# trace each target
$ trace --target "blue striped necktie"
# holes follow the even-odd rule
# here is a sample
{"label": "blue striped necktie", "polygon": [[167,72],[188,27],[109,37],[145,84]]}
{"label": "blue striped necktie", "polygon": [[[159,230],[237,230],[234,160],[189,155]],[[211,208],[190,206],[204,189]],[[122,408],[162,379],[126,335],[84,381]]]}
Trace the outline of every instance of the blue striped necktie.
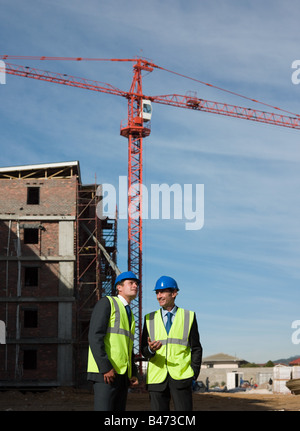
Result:
{"label": "blue striped necktie", "polygon": [[167,315],[167,318],[166,329],[168,335],[172,324],[172,313],[170,312],[169,311]]}
{"label": "blue striped necktie", "polygon": [[129,305],[127,305],[125,306],[128,317],[129,323],[129,327],[131,327],[131,310]]}

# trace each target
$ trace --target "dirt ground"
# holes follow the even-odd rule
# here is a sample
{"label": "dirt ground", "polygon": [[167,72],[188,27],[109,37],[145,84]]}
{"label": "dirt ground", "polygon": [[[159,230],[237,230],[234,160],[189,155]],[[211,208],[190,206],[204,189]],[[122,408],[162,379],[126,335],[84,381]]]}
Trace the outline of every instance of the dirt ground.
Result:
{"label": "dirt ground", "polygon": [[[42,392],[0,391],[0,411],[93,411],[93,394],[91,390],[86,390],[70,388],[57,388]],[[246,392],[232,393],[193,393],[194,411],[300,411],[300,395],[263,393],[253,391],[250,393]],[[140,393],[128,393],[127,411],[150,411],[149,397],[147,392]]]}

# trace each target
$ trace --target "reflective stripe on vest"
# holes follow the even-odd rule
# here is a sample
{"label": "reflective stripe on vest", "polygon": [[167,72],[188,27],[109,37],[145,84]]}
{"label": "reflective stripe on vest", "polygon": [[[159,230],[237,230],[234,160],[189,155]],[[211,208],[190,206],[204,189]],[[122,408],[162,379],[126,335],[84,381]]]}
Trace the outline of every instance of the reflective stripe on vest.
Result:
{"label": "reflective stripe on vest", "polygon": [[134,341],[134,336],[131,332],[124,329],[120,328],[120,319],[121,321],[120,310],[119,305],[117,301],[114,297],[110,297],[113,301],[115,309],[115,319],[114,326],[112,327],[108,327],[107,329],[107,333],[111,333],[124,335],[128,337],[129,337],[132,342]]}
{"label": "reflective stripe on vest", "polygon": [[[188,310],[184,310],[184,322],[183,337],[182,339],[174,338],[169,338],[165,340],[161,340],[162,345],[171,344],[179,344],[184,346],[188,346],[189,345],[188,340],[189,333],[190,317],[190,313]],[[149,314],[149,335],[151,340],[155,340],[155,331],[154,318],[155,312],[153,312]]]}

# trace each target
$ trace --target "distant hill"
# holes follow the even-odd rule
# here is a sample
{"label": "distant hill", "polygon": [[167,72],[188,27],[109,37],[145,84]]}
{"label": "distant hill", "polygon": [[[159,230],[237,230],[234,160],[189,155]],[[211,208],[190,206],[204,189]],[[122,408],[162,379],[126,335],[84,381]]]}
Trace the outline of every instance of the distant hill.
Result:
{"label": "distant hill", "polygon": [[279,363],[287,365],[292,361],[300,357],[300,353],[299,355],[290,357],[288,358],[275,360],[271,362],[275,363],[273,364],[277,364]]}

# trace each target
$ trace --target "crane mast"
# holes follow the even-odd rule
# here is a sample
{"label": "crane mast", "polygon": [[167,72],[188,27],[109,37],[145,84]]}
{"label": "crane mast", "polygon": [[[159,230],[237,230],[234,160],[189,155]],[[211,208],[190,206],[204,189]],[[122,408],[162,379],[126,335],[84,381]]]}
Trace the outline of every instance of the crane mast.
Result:
{"label": "crane mast", "polygon": [[121,124],[121,135],[128,139],[128,269],[137,275],[141,281],[137,298],[132,303],[133,312],[137,318],[137,326],[135,335],[136,343],[140,347],[142,329],[142,322],[140,317],[142,316],[142,218],[142,202],[143,166],[142,155],[143,157],[143,138],[149,136],[150,132],[150,125],[147,121],[144,126],[143,109],[142,71],[146,71],[151,72],[153,68],[138,59],[136,64],[133,66],[134,74],[128,97],[128,120],[126,125]]}

